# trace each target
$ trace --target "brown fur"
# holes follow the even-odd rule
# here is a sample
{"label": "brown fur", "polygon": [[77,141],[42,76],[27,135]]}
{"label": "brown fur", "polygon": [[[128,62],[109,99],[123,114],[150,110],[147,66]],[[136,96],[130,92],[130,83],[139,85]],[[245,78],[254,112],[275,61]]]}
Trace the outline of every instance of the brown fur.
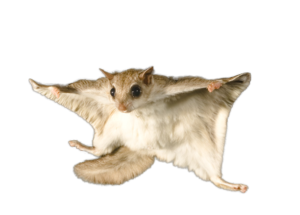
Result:
{"label": "brown fur", "polygon": [[121,184],[141,174],[146,170],[151,167],[154,162],[154,158],[150,156],[141,154],[140,152],[135,152],[130,150],[126,147],[123,146],[113,151],[111,154],[109,154],[94,160],[88,160],[78,164],[74,166],[74,171],[77,176],[83,180],[91,183],[102,184]]}
{"label": "brown fur", "polygon": [[[199,117],[206,116],[202,118],[203,124],[202,132],[207,131],[209,136],[213,142],[215,138],[213,128],[215,118],[221,106],[230,109],[234,102],[238,97],[248,86],[252,76],[248,73],[241,74],[230,78],[225,78],[213,80],[209,80],[198,77],[184,77],[176,79],[175,78],[158,75],[152,75],[153,69],[152,67],[146,70],[130,69],[120,73],[116,72],[112,74],[100,70],[107,76],[94,81],[90,80],[80,80],[65,86],[55,85],[50,86],[39,84],[30,79],[30,82],[35,90],[69,109],[75,112],[89,122],[95,128],[95,136],[102,133],[104,125],[117,108],[112,105],[103,104],[95,101],[93,97],[84,96],[85,91],[93,95],[100,95],[109,98],[111,97],[109,92],[114,85],[123,87],[116,90],[116,94],[113,99],[119,100],[122,105],[127,98],[130,97],[129,90],[132,83],[136,82],[144,88],[143,95],[151,102],[158,97],[162,99],[171,99],[179,95],[188,100],[190,96],[197,94],[201,104],[206,107]],[[139,175],[149,168],[154,163],[154,156],[146,155],[141,152],[132,151],[123,145],[111,152],[114,148],[121,145],[112,145],[111,149],[102,154],[111,153],[94,160],[88,160],[78,164],[74,168],[75,174],[84,181],[100,184],[121,184]],[[221,179],[216,179],[215,184],[220,187],[226,189],[235,189],[231,184],[226,182]],[[94,153],[94,147],[89,147],[79,143],[77,148],[98,156],[101,154]],[[51,91],[53,87],[57,88],[61,94],[56,97]],[[212,83],[216,83],[221,85],[212,85],[211,94],[206,88]],[[223,149],[223,145],[218,147],[219,152],[218,156],[222,156]],[[237,189],[246,189],[244,185],[237,185]],[[169,108],[176,107],[176,101],[173,101]],[[154,89],[153,98],[149,97],[151,89]],[[153,88],[152,80],[157,87]],[[159,97],[161,92],[164,92],[161,97]],[[145,88],[146,84],[151,84]],[[217,89],[222,85],[221,89]],[[71,143],[75,146],[77,144]]]}

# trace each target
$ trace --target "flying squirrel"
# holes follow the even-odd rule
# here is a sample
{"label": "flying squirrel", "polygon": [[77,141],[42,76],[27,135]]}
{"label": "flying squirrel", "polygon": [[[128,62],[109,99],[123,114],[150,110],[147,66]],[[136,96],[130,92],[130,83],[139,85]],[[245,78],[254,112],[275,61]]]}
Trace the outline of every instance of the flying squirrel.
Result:
{"label": "flying squirrel", "polygon": [[93,146],[87,146],[76,140],[69,141],[70,146],[97,156],[99,158],[92,160],[87,160],[74,166],[76,176],[87,182],[99,184],[121,184],[139,175],[152,166],[156,157],[159,161],[171,162],[178,167],[187,168],[195,173],[201,179],[210,181],[218,187],[229,190],[247,192],[248,185],[229,183],[223,179],[221,171],[225,139],[227,128],[227,120],[233,104],[239,96],[250,84],[251,74],[247,73],[240,74],[233,77],[209,80],[199,77],[184,77],[176,78],[153,74],[154,70],[152,66],[147,69],[129,69],[122,72],[110,73],[100,69],[105,76],[96,80],[81,80],[65,85],[46,85],[40,84],[30,79],[33,90],[73,111],[90,123],[94,129]]}

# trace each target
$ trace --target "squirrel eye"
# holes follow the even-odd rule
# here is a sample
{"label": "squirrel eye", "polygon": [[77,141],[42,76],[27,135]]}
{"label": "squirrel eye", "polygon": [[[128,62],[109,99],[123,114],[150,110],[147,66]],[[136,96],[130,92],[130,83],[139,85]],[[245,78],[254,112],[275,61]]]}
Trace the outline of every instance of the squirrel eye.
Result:
{"label": "squirrel eye", "polygon": [[110,91],[111,96],[114,97],[115,95],[115,88],[112,88]]}
{"label": "squirrel eye", "polygon": [[134,97],[139,97],[141,93],[141,89],[140,86],[136,85],[134,85],[133,87],[132,85],[131,91],[131,95]]}

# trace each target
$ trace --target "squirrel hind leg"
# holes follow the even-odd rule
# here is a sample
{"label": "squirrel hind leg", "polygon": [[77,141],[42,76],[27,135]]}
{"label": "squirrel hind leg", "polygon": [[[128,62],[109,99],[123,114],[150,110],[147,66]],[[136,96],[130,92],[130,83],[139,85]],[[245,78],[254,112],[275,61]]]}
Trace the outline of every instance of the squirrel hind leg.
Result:
{"label": "squirrel hind leg", "polygon": [[74,147],[82,151],[85,151],[96,156],[101,156],[102,153],[93,146],[87,146],[76,140],[71,140],[68,142],[71,147]]}
{"label": "squirrel hind leg", "polygon": [[218,176],[214,177],[211,177],[211,179],[212,183],[216,185],[217,187],[228,190],[233,191],[239,191],[243,193],[244,193],[248,190],[248,186],[247,185],[239,184],[230,183],[224,180],[220,177],[216,177]]}

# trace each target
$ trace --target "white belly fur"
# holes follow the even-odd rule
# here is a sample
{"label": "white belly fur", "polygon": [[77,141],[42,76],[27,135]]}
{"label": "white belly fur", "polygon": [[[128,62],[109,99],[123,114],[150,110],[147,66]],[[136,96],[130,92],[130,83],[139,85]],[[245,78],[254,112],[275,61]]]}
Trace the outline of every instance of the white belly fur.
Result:
{"label": "white belly fur", "polygon": [[155,107],[149,108],[141,114],[137,111],[127,114],[121,113],[117,111],[110,119],[105,127],[104,132],[108,131],[111,138],[118,138],[122,145],[125,145],[131,149],[137,151],[141,150],[146,152],[155,156],[160,160],[168,162],[173,162],[175,166],[182,167],[188,167],[188,169],[195,172],[197,176],[205,180],[209,180],[209,177],[213,175],[221,175],[221,165],[223,152],[224,140],[226,133],[226,127],[229,110],[224,108],[220,109],[215,120],[214,128],[215,142],[212,142],[199,116],[201,109],[199,103],[196,105],[192,98],[189,102],[184,102],[177,108],[162,112],[167,109],[164,103],[156,104]]}

